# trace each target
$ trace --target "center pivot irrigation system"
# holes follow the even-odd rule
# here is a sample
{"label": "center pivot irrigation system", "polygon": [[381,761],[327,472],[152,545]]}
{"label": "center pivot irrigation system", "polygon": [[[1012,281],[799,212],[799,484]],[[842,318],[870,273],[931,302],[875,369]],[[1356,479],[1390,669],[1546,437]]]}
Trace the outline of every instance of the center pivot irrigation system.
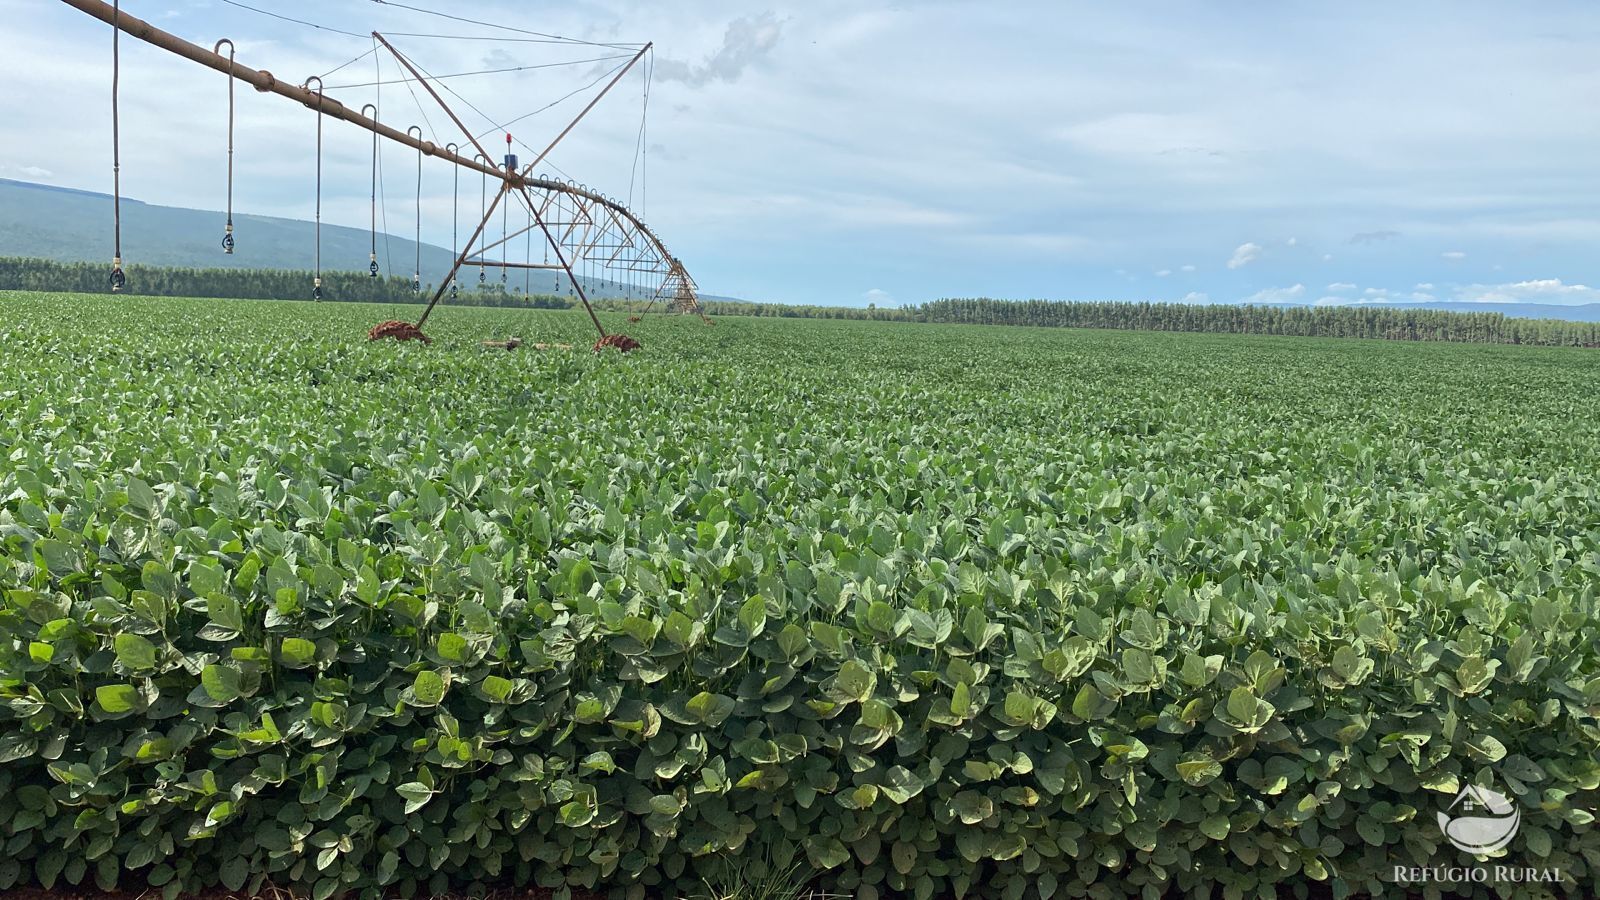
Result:
{"label": "center pivot irrigation system", "polygon": [[[445,295],[458,297],[458,275],[464,266],[477,265],[479,285],[486,283],[485,268],[499,268],[503,287],[508,269],[522,269],[530,286],[532,270],[546,270],[555,276],[558,291],[563,277],[601,335],[595,347],[613,346],[626,350],[639,346],[630,337],[606,332],[592,306],[580,272],[586,270],[610,276],[604,281],[650,297],[646,313],[658,303],[675,311],[703,316],[694,281],[657,235],[623,203],[578,183],[532,175],[534,170],[620,80],[652,49],[649,43],[634,53],[578,115],[528,164],[520,167],[508,132],[502,164],[496,165],[480,134],[475,136],[435,88],[440,76],[429,76],[380,32],[371,32],[374,56],[381,46],[406,72],[405,85],[419,84],[465,137],[465,145],[427,141],[418,125],[401,131],[379,122],[377,105],[369,103],[356,112],[325,92],[321,77],[314,76],[297,85],[236,62],[232,41],[225,38],[208,50],[120,11],[120,2],[62,0],[66,4],[113,26],[112,105],[115,245],[110,284],[113,293],[126,287],[120,240],[120,142],[117,107],[120,76],[119,36],[123,33],[228,75],[228,217],[221,248],[230,255],[236,247],[232,212],[234,80],[298,101],[316,113],[316,242],[312,300],[322,300],[321,245],[322,119],[328,117],[350,122],[373,133],[373,204],[370,276],[377,277],[379,137],[417,150],[417,264],[411,287],[421,293],[421,191],[423,158],[433,157],[455,165],[453,211],[459,210],[460,168],[480,174],[480,220],[463,247],[453,247],[454,263],[415,324],[391,321],[372,328],[370,337],[429,340],[420,330]],[[525,208],[527,225],[511,230],[506,210],[518,201]],[[519,236],[528,250],[526,262],[511,262],[508,251]],[[544,239],[543,261],[535,262],[531,253],[531,235],[537,231]],[[486,233],[498,209],[501,213],[501,238],[491,241]],[[460,232],[452,222],[452,243]],[[499,260],[484,255],[498,250]]]}

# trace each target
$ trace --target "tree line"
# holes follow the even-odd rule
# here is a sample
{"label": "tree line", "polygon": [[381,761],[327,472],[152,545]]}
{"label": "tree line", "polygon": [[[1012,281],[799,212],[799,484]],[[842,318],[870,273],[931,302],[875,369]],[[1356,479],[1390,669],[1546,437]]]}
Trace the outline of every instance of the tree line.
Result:
{"label": "tree line", "polygon": [[[131,295],[255,299],[312,299],[313,272],[292,270],[165,267],[133,264],[125,266],[126,285],[122,292]],[[0,257],[0,289],[109,294],[109,267],[102,263],[58,261],[34,258]],[[342,302],[424,303],[430,299],[437,284],[424,283],[420,292],[413,291],[409,277],[372,277],[362,272],[326,271],[322,275],[323,300]],[[563,297],[527,294],[494,281],[482,286],[463,278],[457,303],[468,305],[564,308],[575,302]]]}
{"label": "tree line", "polygon": [[1014,301],[981,299],[941,299],[918,307],[919,321],[955,323],[1326,337],[1600,347],[1600,323],[1510,317],[1498,312],[1468,312],[1375,306],[1256,306],[1252,305],[1054,301]]}
{"label": "tree line", "polygon": [[[971,299],[939,299],[924,304],[866,308],[702,300],[707,315],[837,319],[1273,335],[1600,347],[1600,323],[1510,317],[1498,312],[1477,313],[1367,306],[1268,306],[1134,302]],[[311,298],[312,275],[305,271],[257,269],[209,269],[129,265],[126,294],[254,299]],[[0,289],[109,293],[106,265],[27,258],[0,258]],[[323,275],[324,300],[356,302],[424,302],[432,296],[433,284],[413,293],[409,279],[331,270]],[[579,304],[571,296],[531,294],[493,282],[481,287],[465,279],[455,305],[568,309]],[[607,298],[593,301],[597,308],[623,312],[643,312],[648,301]]]}

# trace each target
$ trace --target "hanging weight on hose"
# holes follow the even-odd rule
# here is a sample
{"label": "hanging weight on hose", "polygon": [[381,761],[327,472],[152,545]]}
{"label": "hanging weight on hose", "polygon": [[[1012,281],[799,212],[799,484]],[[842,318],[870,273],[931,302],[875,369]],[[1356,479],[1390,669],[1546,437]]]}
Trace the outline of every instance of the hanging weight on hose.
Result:
{"label": "hanging weight on hose", "polygon": [[413,294],[420,294],[421,290],[420,271],[420,256],[421,196],[423,153],[421,145],[424,131],[418,126],[413,125],[407,128],[408,137],[414,131],[419,144],[417,162],[416,222],[415,243],[416,258],[412,286]]}
{"label": "hanging weight on hose", "polygon": [[320,302],[323,297],[320,273],[320,205],[322,162],[322,114],[323,84],[318,76],[313,76],[304,83],[303,88],[310,91],[310,85],[314,80],[317,85],[316,91],[317,99],[316,111],[317,115],[316,142],[315,154],[316,158],[315,206],[315,265],[312,298],[314,302]]}
{"label": "hanging weight on hose", "polygon": [[[509,250],[508,215],[510,203],[506,203],[502,208],[502,227],[501,252],[503,261],[509,259],[510,254]],[[503,164],[508,175],[516,175],[517,158],[512,152],[512,135],[508,132],[505,136],[507,149]],[[508,279],[508,268],[501,266],[501,281],[502,291],[506,290]]]}
{"label": "hanging weight on hose", "polygon": [[110,292],[118,293],[126,286],[126,279],[122,266],[120,239],[120,147],[118,98],[120,73],[119,40],[121,30],[119,2],[113,2],[113,72],[111,97],[112,102],[113,162],[114,186],[114,246],[113,267],[109,277]]}
{"label": "hanging weight on hose", "polygon": [[226,254],[231,255],[235,252],[234,226],[232,216],[232,204],[235,106],[234,97],[234,79],[233,74],[235,50],[233,42],[229,39],[224,38],[215,43],[213,52],[219,55],[224,44],[228,47],[229,70],[228,75],[227,167],[227,206],[225,232],[220,244]]}
{"label": "hanging weight on hose", "polygon": [[[480,215],[482,219],[487,219],[486,185],[486,173],[480,172]],[[485,268],[483,260],[483,250],[480,249],[479,254],[480,258],[479,281],[480,290],[485,286],[486,280]],[[474,160],[481,160],[487,165],[493,165],[492,161],[481,153],[474,156]]]}
{"label": "hanging weight on hose", "polygon": [[[371,243],[369,253],[369,277],[376,279],[380,271],[376,255],[377,187],[378,157],[378,132],[374,129],[372,141],[370,214],[370,235]],[[370,108],[372,120],[377,121],[380,110],[376,104],[366,103],[360,111],[365,116]]]}
{"label": "hanging weight on hose", "polygon": [[[458,259],[458,219],[459,165],[453,165],[452,224],[452,259]],[[458,279],[456,275],[457,269],[453,268],[451,272],[450,299],[454,302],[458,297]],[[446,144],[446,149],[453,158],[459,153],[459,146],[453,142]]]}

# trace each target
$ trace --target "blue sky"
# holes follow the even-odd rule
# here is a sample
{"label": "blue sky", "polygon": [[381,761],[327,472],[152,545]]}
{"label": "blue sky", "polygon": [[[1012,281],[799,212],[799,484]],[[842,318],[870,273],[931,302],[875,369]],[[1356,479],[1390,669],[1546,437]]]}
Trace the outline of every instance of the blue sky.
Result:
{"label": "blue sky", "polygon": [[[1593,248],[1600,237],[1599,7],[1584,3],[1236,3],[1137,4],[925,2],[688,3],[586,2],[541,5],[419,0],[420,5],[593,41],[655,41],[645,216],[709,293],[791,302],[895,304],[951,296],[1153,300],[1508,299],[1560,303],[1600,302]],[[1,0],[0,175],[104,191],[109,188],[109,28],[62,4]],[[149,203],[221,208],[225,80],[160,50],[124,41],[124,191]],[[300,82],[369,49],[371,40],[318,31],[210,0],[125,0],[124,9],[202,45],[230,36],[242,62]],[[246,88],[240,92],[237,210],[310,218],[312,113]],[[551,156],[560,171],[617,197],[640,191],[634,158],[645,80],[631,75]],[[595,64],[452,81],[474,105],[498,122],[525,113],[595,79]],[[433,73],[588,58],[594,48],[396,37],[395,42]],[[368,135],[351,125],[328,124],[324,220],[363,227],[368,215]],[[256,1],[249,4],[348,31],[481,33],[485,31],[362,0],[315,3]],[[416,157],[395,146],[384,152],[389,230],[410,233]],[[449,246],[451,172],[436,163],[424,172],[425,239]],[[571,100],[512,129],[541,148],[582,105]],[[398,86],[383,89],[391,124],[420,122],[413,100]],[[372,80],[371,56],[326,79],[329,85]],[[373,96],[364,88],[329,92],[356,107]],[[429,108],[440,141],[449,140],[442,117]],[[463,179],[463,205],[478,187]]]}

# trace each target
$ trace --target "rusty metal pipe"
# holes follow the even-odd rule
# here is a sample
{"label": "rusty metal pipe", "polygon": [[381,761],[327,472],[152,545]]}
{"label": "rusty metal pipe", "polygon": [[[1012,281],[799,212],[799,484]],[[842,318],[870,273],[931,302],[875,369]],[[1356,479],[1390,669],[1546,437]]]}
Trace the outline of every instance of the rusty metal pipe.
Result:
{"label": "rusty metal pipe", "polygon": [[235,62],[230,65],[229,58],[185,40],[126,13],[121,13],[101,0],[62,0],[63,3],[145,42],[252,85],[259,92],[274,93],[296,101],[307,107],[346,121],[439,159],[495,177],[515,188],[524,187],[581,195],[592,201],[615,207],[623,214],[632,217],[629,211],[600,194],[550,179],[528,177],[519,173],[510,173],[492,163],[484,164],[398,131],[347,107],[332,97],[320,97],[317,93],[279,78],[269,71],[255,69]]}

